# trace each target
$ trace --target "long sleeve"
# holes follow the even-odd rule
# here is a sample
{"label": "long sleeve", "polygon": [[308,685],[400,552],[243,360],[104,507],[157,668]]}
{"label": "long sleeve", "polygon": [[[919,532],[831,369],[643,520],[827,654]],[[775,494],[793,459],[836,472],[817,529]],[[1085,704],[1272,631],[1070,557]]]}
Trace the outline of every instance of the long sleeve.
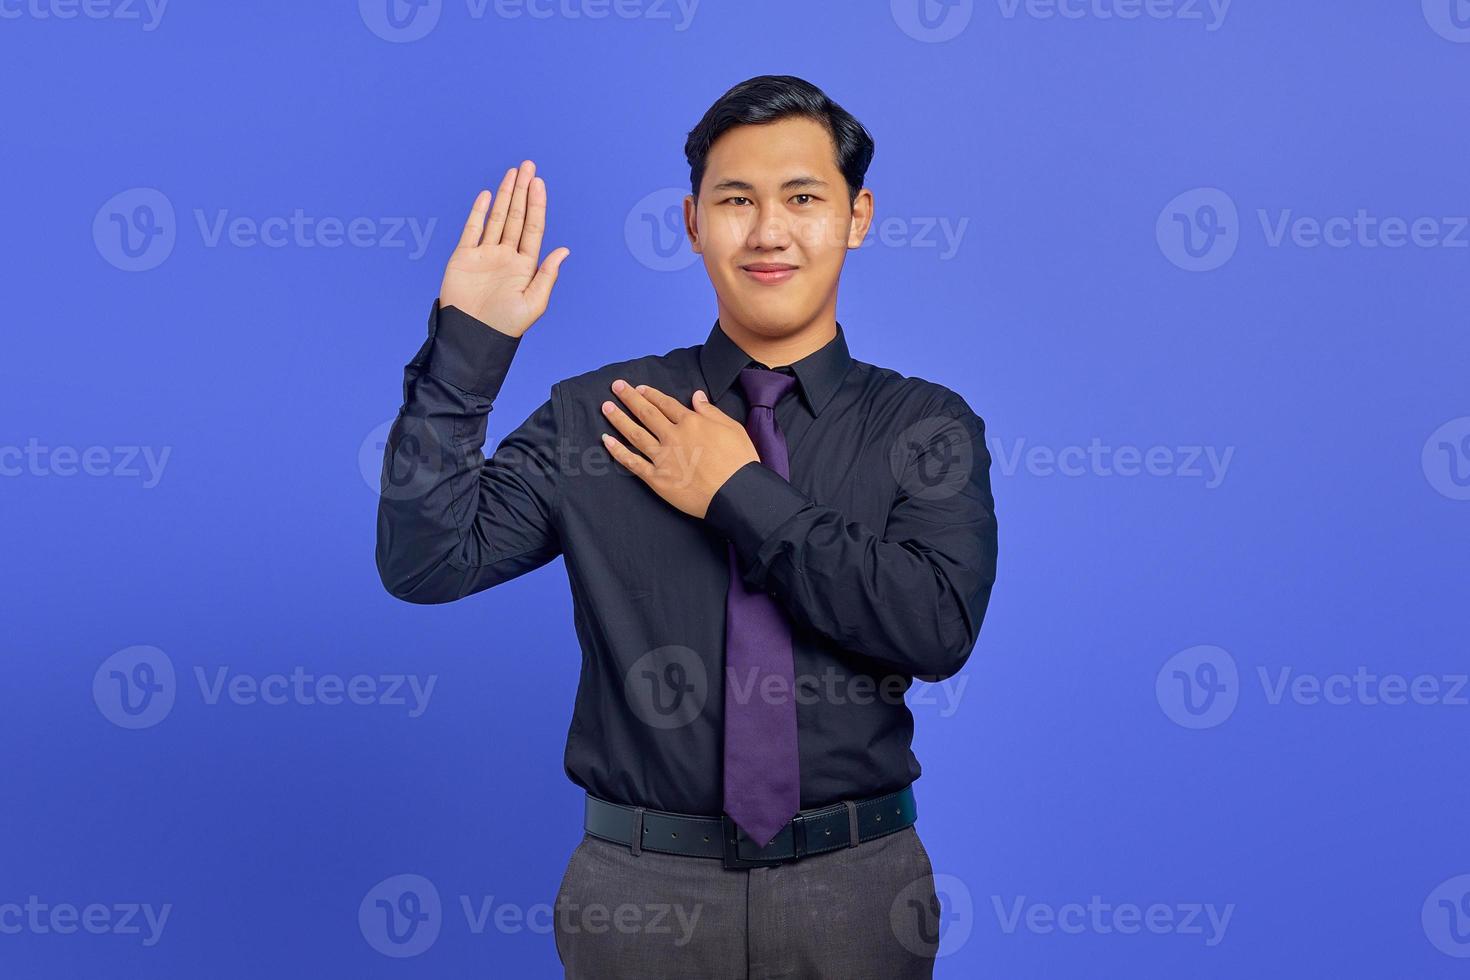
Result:
{"label": "long sleeve", "polygon": [[746,463],[719,488],[707,509],[706,520],[733,542],[745,582],[772,594],[796,621],[843,647],[925,680],[940,680],[959,672],[976,643],[995,577],[997,536],[983,421],[956,395],[910,431],[913,443],[883,533],[845,518],[836,508],[820,505],[761,462]]}
{"label": "long sleeve", "polygon": [[447,602],[489,588],[540,567],[562,552],[554,518],[558,502],[556,443],[561,415],[559,388],[502,441],[490,459],[482,454],[489,414],[521,340],[494,329],[452,306],[441,309],[436,299],[430,314],[428,339],[405,368],[404,400],[385,447],[377,520],[376,563],[384,587],[395,597],[419,604]]}

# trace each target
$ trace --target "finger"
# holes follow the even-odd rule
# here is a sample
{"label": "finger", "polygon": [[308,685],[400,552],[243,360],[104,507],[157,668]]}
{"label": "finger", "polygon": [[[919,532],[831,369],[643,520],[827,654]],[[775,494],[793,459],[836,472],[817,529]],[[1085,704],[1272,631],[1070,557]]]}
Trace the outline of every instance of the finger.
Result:
{"label": "finger", "polygon": [[684,417],[691,414],[691,410],[687,408],[676,399],[647,384],[641,384],[635,388],[666,416],[672,422],[677,423]]}
{"label": "finger", "polygon": [[647,429],[640,425],[615,403],[606,400],[602,407],[605,416],[616,429],[636,448],[645,456],[650,458],[658,452],[660,445],[658,441]]}
{"label": "finger", "polygon": [[533,161],[527,160],[522,163],[516,176],[509,206],[506,224],[501,240],[502,244],[518,246],[526,214],[528,189],[534,174],[535,166]]}
{"label": "finger", "polygon": [[519,247],[520,252],[534,259],[538,257],[545,225],[547,193],[544,179],[538,176],[531,180],[528,191],[528,205],[525,224],[520,236]]}
{"label": "finger", "polygon": [[627,406],[631,413],[636,418],[657,437],[661,440],[669,430],[672,423],[662,411],[630,385],[625,385],[621,391],[614,391]]}
{"label": "finger", "polygon": [[614,459],[626,468],[647,482],[651,479],[653,472],[653,466],[645,459],[624,446],[612,435],[604,433],[602,437],[603,442]]}
{"label": "finger", "polygon": [[543,313],[549,302],[550,293],[557,279],[562,261],[570,254],[570,250],[564,247],[559,247],[547,256],[541,264],[531,282],[527,287],[526,294],[533,308]]}
{"label": "finger", "polygon": [[495,196],[489,219],[481,245],[496,245],[500,243],[510,204],[511,192],[517,172],[517,168],[509,168],[503,177]]}
{"label": "finger", "polygon": [[729,421],[735,424],[740,424],[709,399],[707,393],[700,389],[695,391],[691,399],[692,410],[699,413],[712,416]]}
{"label": "finger", "polygon": [[471,211],[466,221],[459,243],[463,247],[473,247],[479,244],[490,202],[490,192],[482,189],[477,195],[473,203]]}

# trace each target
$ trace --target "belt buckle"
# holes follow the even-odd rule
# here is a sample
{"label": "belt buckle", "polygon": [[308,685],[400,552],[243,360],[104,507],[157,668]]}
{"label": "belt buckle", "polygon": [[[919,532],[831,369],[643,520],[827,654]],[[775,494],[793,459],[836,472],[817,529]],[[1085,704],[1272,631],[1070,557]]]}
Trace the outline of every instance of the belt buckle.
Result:
{"label": "belt buckle", "polygon": [[[722,861],[724,868],[732,870],[780,865],[796,859],[794,844],[794,821],[789,821],[764,848],[756,847],[752,839],[739,828],[728,814],[721,813],[722,839]],[[785,850],[784,854],[776,853]]]}

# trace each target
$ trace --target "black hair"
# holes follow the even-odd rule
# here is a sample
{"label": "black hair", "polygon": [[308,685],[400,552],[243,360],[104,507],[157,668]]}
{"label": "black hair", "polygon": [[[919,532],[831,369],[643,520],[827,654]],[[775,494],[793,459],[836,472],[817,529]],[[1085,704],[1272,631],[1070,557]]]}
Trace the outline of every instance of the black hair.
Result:
{"label": "black hair", "polygon": [[799,77],[788,75],[761,75],[743,81],[726,91],[705,113],[686,139],[685,152],[689,165],[692,194],[698,196],[710,148],[720,135],[735,126],[768,123],[789,116],[805,116],[823,125],[832,137],[836,153],[836,163],[847,184],[850,208],[861,188],[874,152],[874,139],[862,124],[815,85]]}

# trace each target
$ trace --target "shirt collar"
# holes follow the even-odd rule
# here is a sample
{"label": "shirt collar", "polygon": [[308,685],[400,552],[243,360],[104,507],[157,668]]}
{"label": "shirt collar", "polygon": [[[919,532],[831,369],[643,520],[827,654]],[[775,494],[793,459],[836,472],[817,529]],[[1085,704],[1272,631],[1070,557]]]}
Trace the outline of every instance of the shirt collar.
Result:
{"label": "shirt collar", "polygon": [[[835,336],[820,349],[790,364],[798,380],[798,387],[814,417],[818,416],[838,388],[852,362],[841,323],[837,321]],[[762,367],[768,366],[751,357],[724,332],[717,319],[699,353],[699,360],[710,400],[716,403],[734,383],[741,369],[752,364]]]}

